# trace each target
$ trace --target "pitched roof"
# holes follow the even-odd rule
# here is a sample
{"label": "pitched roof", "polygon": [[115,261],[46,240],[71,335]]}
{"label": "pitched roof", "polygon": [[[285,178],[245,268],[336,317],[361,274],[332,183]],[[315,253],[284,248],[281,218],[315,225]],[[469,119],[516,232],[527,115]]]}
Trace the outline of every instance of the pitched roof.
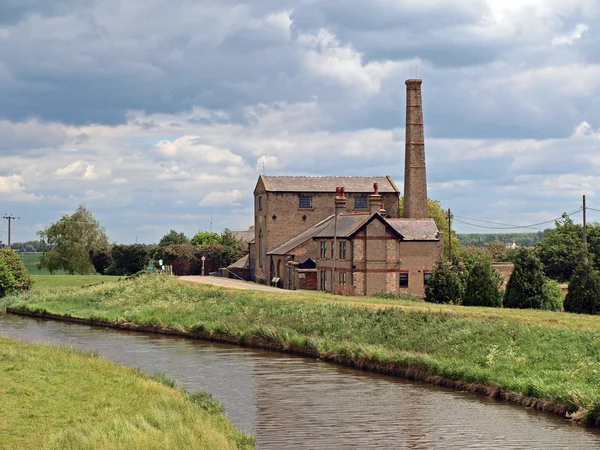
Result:
{"label": "pitched roof", "polygon": [[356,213],[354,214],[339,214],[337,221],[337,225],[332,218],[323,229],[319,231],[320,232],[314,236],[317,238],[334,237],[334,227],[336,228],[335,233],[337,237],[342,238],[349,237],[361,228],[366,223],[371,219],[372,215],[367,213]]}
{"label": "pitched roof", "polygon": [[333,221],[333,216],[330,216],[316,224],[282,244],[267,253],[269,255],[284,255],[290,252],[304,243],[310,240],[331,222]]}
{"label": "pitched roof", "polygon": [[245,255],[237,261],[228,266],[227,268],[231,269],[232,268],[238,268],[242,269],[250,267],[249,266],[249,255]]}
{"label": "pitched roof", "polygon": [[270,176],[260,175],[266,190],[270,192],[335,192],[337,187],[345,186],[345,191],[349,193],[369,193],[373,191],[373,184],[378,183],[380,193],[399,193],[398,189],[390,176],[356,177],[319,177],[297,176]]}
{"label": "pitched roof", "polygon": [[394,229],[402,235],[405,241],[422,241],[439,240],[440,238],[439,231],[433,219],[427,218],[423,219],[407,218],[386,218],[386,222],[391,225]]}
{"label": "pitched roof", "polygon": [[255,237],[255,231],[253,230],[250,230],[246,231],[231,231],[232,234],[236,239],[241,241],[245,243],[250,243]]}

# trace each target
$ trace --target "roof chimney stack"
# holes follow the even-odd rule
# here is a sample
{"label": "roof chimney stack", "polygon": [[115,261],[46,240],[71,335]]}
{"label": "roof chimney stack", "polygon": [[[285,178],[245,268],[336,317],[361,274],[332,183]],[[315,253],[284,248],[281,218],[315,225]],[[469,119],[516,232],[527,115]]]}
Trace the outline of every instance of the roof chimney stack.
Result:
{"label": "roof chimney stack", "polygon": [[426,171],[422,100],[421,88],[422,79],[408,79],[406,83],[407,91],[405,143],[405,167],[404,190],[404,218],[428,218]]}
{"label": "roof chimney stack", "polygon": [[335,208],[335,214],[337,215],[339,210],[340,211],[344,211],[346,208],[347,201],[345,195],[345,187],[336,187]]}
{"label": "roof chimney stack", "polygon": [[368,200],[369,202],[369,214],[373,214],[380,211],[380,207],[382,199],[382,197],[379,193],[379,188],[378,183],[374,183],[373,186],[374,192],[370,195]]}

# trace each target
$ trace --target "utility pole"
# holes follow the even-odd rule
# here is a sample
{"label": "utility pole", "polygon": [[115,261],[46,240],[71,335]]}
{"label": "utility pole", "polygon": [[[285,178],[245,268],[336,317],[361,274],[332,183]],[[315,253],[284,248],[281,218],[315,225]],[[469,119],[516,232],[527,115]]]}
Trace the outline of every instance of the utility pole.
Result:
{"label": "utility pole", "polygon": [[448,210],[448,232],[449,252],[449,258],[451,262],[452,260],[452,236],[451,223],[451,219],[452,217],[450,207]]}
{"label": "utility pole", "polygon": [[583,204],[582,208],[583,212],[583,235],[584,253],[584,257],[587,262],[587,231],[586,210],[586,197],[587,196],[583,195]]}
{"label": "utility pole", "polygon": [[15,217],[11,215],[6,214],[3,218],[8,220],[8,246],[10,249],[11,243],[11,226],[12,220],[19,219],[19,217]]}

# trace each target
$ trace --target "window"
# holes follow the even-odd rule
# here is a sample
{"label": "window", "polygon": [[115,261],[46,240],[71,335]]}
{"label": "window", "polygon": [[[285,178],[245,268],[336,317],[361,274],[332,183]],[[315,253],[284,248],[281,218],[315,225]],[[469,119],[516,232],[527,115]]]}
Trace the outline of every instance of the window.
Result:
{"label": "window", "polygon": [[360,195],[362,196],[358,196],[354,197],[354,208],[357,209],[366,209],[368,204],[368,197],[364,195]]}
{"label": "window", "polygon": [[347,243],[346,241],[340,241],[339,244],[339,258],[340,260],[344,260],[346,259],[346,255]]}
{"label": "window", "polygon": [[424,275],[424,286],[427,286],[431,278],[432,274],[431,272],[424,272],[423,277]]}
{"label": "window", "polygon": [[342,285],[346,284],[346,272],[340,272],[339,275],[339,284]]}
{"label": "window", "polygon": [[259,232],[258,246],[259,258],[259,266],[262,267],[263,263],[263,237],[262,228]]}
{"label": "window", "polygon": [[327,241],[323,240],[320,243],[320,257],[322,258],[326,258],[327,256]]}
{"label": "window", "polygon": [[259,196],[258,199],[258,208],[261,212],[263,208],[262,200],[262,196]]}
{"label": "window", "polygon": [[311,209],[312,207],[312,196],[310,195],[300,195],[299,198],[299,208],[302,209]]}
{"label": "window", "polygon": [[324,291],[326,290],[327,272],[325,271],[320,271],[320,290]]}
{"label": "window", "polygon": [[334,246],[335,245],[334,242],[336,242],[332,240],[331,247],[331,259],[335,258],[334,257],[334,249],[335,251]]}
{"label": "window", "polygon": [[408,286],[408,279],[409,275],[406,271],[405,273],[400,273],[399,276],[399,284],[400,288],[407,288]]}

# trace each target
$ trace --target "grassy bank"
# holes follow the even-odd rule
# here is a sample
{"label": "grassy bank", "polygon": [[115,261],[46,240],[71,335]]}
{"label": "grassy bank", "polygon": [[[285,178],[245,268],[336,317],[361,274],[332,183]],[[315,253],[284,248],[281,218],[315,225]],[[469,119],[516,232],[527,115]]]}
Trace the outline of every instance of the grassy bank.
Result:
{"label": "grassy bank", "polygon": [[41,448],[58,449],[83,449],[133,448],[156,449],[193,448],[216,449],[253,448],[252,439],[236,430],[222,412],[220,405],[206,393],[191,395],[160,383],[133,369],[118,366],[93,354],[45,344],[31,344],[0,337],[0,397],[2,401],[0,420],[0,448],[23,449]]}
{"label": "grassy bank", "polygon": [[134,324],[159,330],[173,330],[201,337],[230,337],[239,343],[266,345],[283,350],[309,354],[336,362],[410,377],[489,394],[547,411],[575,413],[575,417],[589,424],[596,423],[600,409],[600,318],[533,311],[523,312],[526,319],[519,318],[519,311],[511,311],[429,305],[413,301],[370,298],[360,299],[309,293],[280,297],[276,294],[225,289],[187,284],[168,277],[149,277],[75,291],[30,293],[6,299],[13,307],[125,324]]}
{"label": "grassy bank", "polygon": [[79,288],[90,285],[115,281],[122,277],[117,276],[95,275],[77,275],[55,274],[54,275],[47,274],[43,275],[31,275],[34,282],[32,289],[35,291],[39,291],[52,288],[56,289],[71,288]]}

